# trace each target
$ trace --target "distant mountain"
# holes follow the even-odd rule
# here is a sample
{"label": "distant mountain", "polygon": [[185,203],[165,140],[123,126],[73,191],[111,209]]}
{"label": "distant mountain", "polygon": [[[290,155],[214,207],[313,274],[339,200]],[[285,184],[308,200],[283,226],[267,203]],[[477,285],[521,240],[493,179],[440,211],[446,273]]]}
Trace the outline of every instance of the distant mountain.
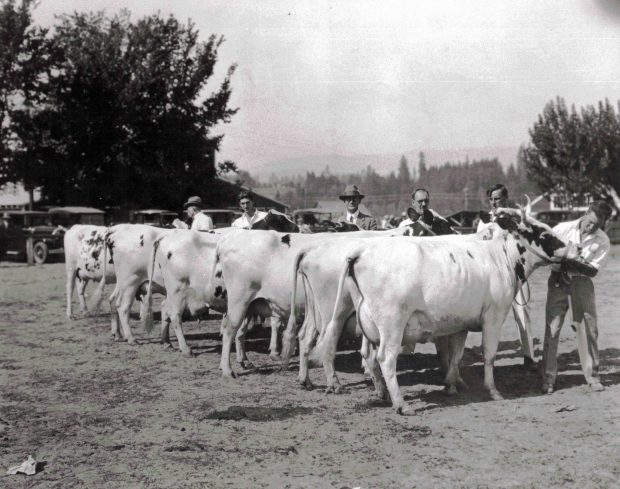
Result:
{"label": "distant mountain", "polygon": [[[357,155],[343,155],[337,154],[313,155],[274,161],[251,168],[242,168],[261,181],[266,183],[272,174],[281,177],[293,177],[297,175],[303,175],[307,172],[312,171],[319,175],[328,167],[331,174],[342,174],[357,173],[365,170],[369,164],[380,174],[388,174],[392,171],[397,172],[401,156],[404,154],[409,163],[410,169],[413,165],[417,170],[419,150],[409,150],[399,154]],[[518,147],[481,147],[450,149],[451,150],[435,149],[423,150],[427,167],[441,165],[447,162],[455,163],[464,161],[468,158],[474,160],[497,157],[505,168],[516,161]]]}

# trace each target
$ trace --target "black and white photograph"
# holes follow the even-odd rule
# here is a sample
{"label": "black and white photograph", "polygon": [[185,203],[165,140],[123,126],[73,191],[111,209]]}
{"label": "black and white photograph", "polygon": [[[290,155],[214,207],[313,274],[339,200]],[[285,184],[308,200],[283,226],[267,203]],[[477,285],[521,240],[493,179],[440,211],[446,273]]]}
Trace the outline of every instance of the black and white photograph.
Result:
{"label": "black and white photograph", "polygon": [[613,489],[620,483],[620,0],[409,0],[186,0],[0,0],[0,487],[8,489],[462,489]]}

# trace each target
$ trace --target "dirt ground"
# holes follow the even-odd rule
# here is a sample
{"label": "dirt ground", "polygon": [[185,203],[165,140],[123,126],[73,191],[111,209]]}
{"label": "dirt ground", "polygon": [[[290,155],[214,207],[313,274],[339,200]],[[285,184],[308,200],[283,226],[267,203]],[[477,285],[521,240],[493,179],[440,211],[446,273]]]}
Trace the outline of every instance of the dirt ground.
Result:
{"label": "dirt ground", "polygon": [[[597,279],[602,380],[607,390],[594,394],[583,384],[572,330],[566,324],[560,346],[558,391],[551,395],[539,394],[539,376],[522,369],[512,318],[506,322],[495,371],[498,387],[507,400],[492,403],[483,391],[480,334],[470,334],[462,371],[470,390],[453,397],[444,394],[432,346],[423,344],[414,355],[400,356],[399,381],[405,397],[416,409],[415,417],[399,417],[386,403],[375,401],[362,372],[357,352],[342,352],[336,363],[347,392],[339,396],[323,394],[325,382],[321,368],[310,372],[317,388],[310,392],[298,388],[295,370],[282,373],[267,354],[268,330],[249,336],[249,356],[258,369],[241,373],[236,381],[222,380],[218,367],[220,344],[218,320],[187,323],[187,339],[198,355],[193,359],[162,349],[155,336],[145,334],[136,320],[133,327],[142,345],[131,346],[109,340],[109,316],[103,314],[67,322],[64,317],[64,265],[60,263],[31,267],[19,264],[0,263],[0,488],[257,488],[608,488],[620,486],[620,321],[620,247],[615,247],[608,269]],[[539,357],[543,330],[545,281],[549,271],[536,271],[532,279],[532,316]],[[7,468],[26,459],[30,453],[39,463],[37,475],[5,475]]]}

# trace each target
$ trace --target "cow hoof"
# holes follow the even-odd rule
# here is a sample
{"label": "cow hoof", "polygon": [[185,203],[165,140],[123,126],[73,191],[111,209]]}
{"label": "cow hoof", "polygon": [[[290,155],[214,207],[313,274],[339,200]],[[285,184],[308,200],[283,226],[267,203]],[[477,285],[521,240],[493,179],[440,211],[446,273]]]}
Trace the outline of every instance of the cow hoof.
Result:
{"label": "cow hoof", "polygon": [[312,383],[309,379],[305,379],[299,381],[301,387],[306,390],[308,391],[312,391],[314,389],[314,385]]}
{"label": "cow hoof", "polygon": [[458,391],[455,385],[446,385],[445,388],[445,392],[449,395],[455,395],[459,392]]}
{"label": "cow hoof", "polygon": [[459,378],[457,381],[457,388],[460,390],[467,390],[469,389],[468,385],[464,382],[462,378]]}
{"label": "cow hoof", "polygon": [[191,358],[195,356],[192,350],[190,349],[189,349],[185,351],[182,351],[182,355],[187,358]]}
{"label": "cow hoof", "polygon": [[173,348],[171,343],[165,342],[161,344],[163,345],[162,346],[163,350],[168,351],[172,350]]}
{"label": "cow hoof", "polygon": [[281,356],[279,354],[275,353],[271,354],[269,356],[270,359],[277,362],[281,362],[282,360]]}
{"label": "cow hoof", "polygon": [[115,334],[113,335],[112,336],[112,340],[115,342],[123,342],[124,340],[124,339],[121,335]]}
{"label": "cow hoof", "polygon": [[490,393],[491,399],[494,401],[499,401],[504,400],[504,397],[496,390],[491,390]]}
{"label": "cow hoof", "polygon": [[242,360],[240,363],[241,366],[246,370],[250,370],[255,368],[255,366],[251,361],[247,360]]}
{"label": "cow hoof", "polygon": [[344,390],[340,384],[334,384],[334,385],[326,387],[325,392],[327,394],[331,393],[336,394],[341,394],[345,391]]}
{"label": "cow hoof", "polygon": [[380,389],[382,390],[377,390],[375,393],[377,399],[382,401],[386,401],[389,400],[389,394],[387,390],[385,389]]}
{"label": "cow hoof", "polygon": [[129,345],[136,346],[140,344],[139,341],[132,337],[132,338],[127,339],[127,342]]}
{"label": "cow hoof", "polygon": [[222,377],[226,379],[236,379],[237,377],[236,373],[234,371],[230,370],[231,371],[223,371],[222,373]]}
{"label": "cow hoof", "polygon": [[412,407],[408,405],[404,405],[397,408],[396,411],[399,415],[407,416],[411,416],[415,414],[415,413]]}

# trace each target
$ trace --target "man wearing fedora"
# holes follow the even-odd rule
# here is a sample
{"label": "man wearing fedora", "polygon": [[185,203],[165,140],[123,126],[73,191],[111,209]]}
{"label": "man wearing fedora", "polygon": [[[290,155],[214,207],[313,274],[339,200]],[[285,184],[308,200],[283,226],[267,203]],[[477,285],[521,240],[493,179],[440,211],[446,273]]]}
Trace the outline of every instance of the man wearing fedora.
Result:
{"label": "man wearing fedora", "polygon": [[341,217],[340,221],[356,224],[360,229],[367,230],[377,230],[377,224],[376,219],[369,215],[364,214],[359,210],[359,206],[364,196],[359,190],[356,185],[347,185],[343,193],[343,194],[338,197],[346,204],[346,213]]}
{"label": "man wearing fedora", "polygon": [[199,231],[209,231],[214,229],[213,221],[209,215],[203,213],[202,210],[203,205],[200,196],[192,196],[183,204],[183,208],[187,210],[188,220],[191,220],[191,226],[178,220],[173,223],[175,227],[188,228]]}
{"label": "man wearing fedora", "polygon": [[251,229],[252,225],[266,217],[268,213],[266,212],[255,209],[254,204],[254,199],[250,191],[242,191],[239,196],[239,205],[244,214],[234,221],[231,226],[247,229]]}

